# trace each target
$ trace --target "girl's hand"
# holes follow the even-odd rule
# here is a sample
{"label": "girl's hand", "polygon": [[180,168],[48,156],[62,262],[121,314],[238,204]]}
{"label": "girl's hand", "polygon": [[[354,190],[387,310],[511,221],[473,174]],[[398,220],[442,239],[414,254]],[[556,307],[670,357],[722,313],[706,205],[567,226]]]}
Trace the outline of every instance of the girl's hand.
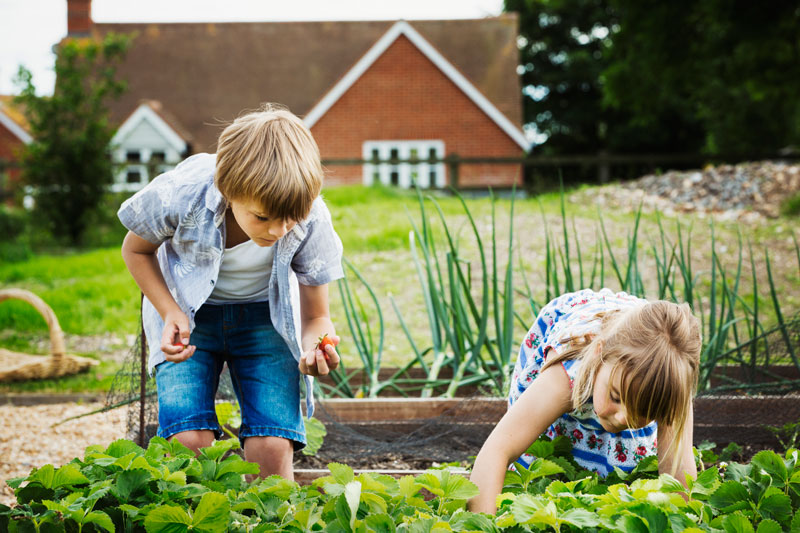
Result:
{"label": "girl's hand", "polygon": [[316,376],[326,375],[332,370],[338,367],[340,361],[340,357],[335,348],[340,342],[340,338],[336,335],[324,335],[333,343],[323,342],[319,342],[307,350],[303,352],[299,365],[300,372],[307,375]]}
{"label": "girl's hand", "polygon": [[190,334],[188,317],[182,311],[171,311],[165,317],[165,324],[161,341],[161,349],[164,354],[167,361],[178,363],[186,360],[194,354],[196,347],[189,344],[189,340]]}

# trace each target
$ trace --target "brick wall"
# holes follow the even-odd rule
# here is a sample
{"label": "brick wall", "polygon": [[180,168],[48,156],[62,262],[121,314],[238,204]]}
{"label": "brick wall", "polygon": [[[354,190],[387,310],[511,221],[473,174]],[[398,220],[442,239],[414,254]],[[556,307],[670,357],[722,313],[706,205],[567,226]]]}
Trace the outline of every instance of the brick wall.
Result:
{"label": "brick wall", "polygon": [[[19,153],[22,149],[24,144],[21,140],[4,126],[0,123],[0,160],[14,162],[19,161]],[[5,172],[8,177],[8,183],[4,184],[2,179],[0,179],[0,187],[7,187],[10,189],[14,189],[19,181],[20,176],[20,172],[19,168],[10,168],[12,169],[0,170],[0,172]]]}
{"label": "brick wall", "polygon": [[[323,159],[362,158],[362,143],[367,140],[419,140],[436,139],[444,141],[447,156],[454,153],[464,157],[522,156],[522,149],[402,34],[321,118],[311,129],[318,143]],[[509,186],[521,183],[521,165],[506,165],[461,165],[459,172],[459,187]],[[361,166],[328,166],[327,185],[362,183]]]}

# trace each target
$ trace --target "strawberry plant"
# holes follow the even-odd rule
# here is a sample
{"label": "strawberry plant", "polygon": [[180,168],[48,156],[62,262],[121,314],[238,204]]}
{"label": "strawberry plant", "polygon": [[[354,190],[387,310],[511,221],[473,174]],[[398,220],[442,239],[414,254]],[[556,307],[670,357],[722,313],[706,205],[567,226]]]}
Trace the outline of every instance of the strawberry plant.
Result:
{"label": "strawberry plant", "polygon": [[393,477],[366,473],[356,475],[348,465],[330,463],[330,474],[305,487],[276,476],[247,483],[244,474],[255,474],[259,468],[230,452],[239,445],[235,439],[216,442],[196,455],[176,441],[154,438],[146,450],[129,441],[119,440],[106,447],[87,447],[84,457],[58,468],[48,465],[33,470],[27,477],[9,480],[18,501],[13,507],[0,505],[0,532],[137,532],[158,533],[195,531],[204,533],[284,531],[295,532],[317,531],[349,533],[378,531],[420,533],[455,531],[508,532],[542,531],[697,532],[755,533],[800,532],[800,467],[796,448],[781,455],[769,450],[757,453],[749,464],[729,463],[701,470],[696,479],[686,479],[686,486],[668,474],[658,475],[655,457],[646,458],[630,473],[617,470],[604,479],[579,467],[569,454],[568,441],[539,439],[528,451],[538,456],[528,469],[519,467],[507,475],[504,491],[499,496],[496,517],[466,511],[466,501],[477,494],[477,488],[466,478],[447,469],[432,469],[416,476]]}

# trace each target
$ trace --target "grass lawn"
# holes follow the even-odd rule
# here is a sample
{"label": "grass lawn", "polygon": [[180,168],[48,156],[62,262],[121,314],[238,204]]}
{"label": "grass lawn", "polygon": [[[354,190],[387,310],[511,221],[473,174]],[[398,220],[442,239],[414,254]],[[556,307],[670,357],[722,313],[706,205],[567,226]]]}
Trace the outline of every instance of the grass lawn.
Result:
{"label": "grass lawn", "polygon": [[[13,287],[28,289],[40,296],[53,308],[66,335],[68,351],[101,359],[101,365],[87,374],[58,380],[0,385],[0,391],[105,391],[138,331],[139,292],[122,261],[118,245],[109,248],[38,255],[27,261],[0,265],[0,288]],[[413,354],[392,308],[391,297],[399,308],[415,342],[422,348],[429,346],[431,337],[421,288],[409,247],[409,231],[422,221],[414,192],[352,186],[326,189],[323,193],[332,213],[334,225],[344,244],[346,257],[356,266],[377,294],[386,327],[383,366],[397,366],[409,361]],[[741,293],[746,299],[750,290],[747,238],[753,240],[761,306],[769,319],[770,304],[762,251],[767,248],[784,315],[795,314],[800,307],[800,264],[790,230],[798,224],[795,216],[749,223],[723,222],[714,223],[717,252],[726,270],[733,273],[738,265],[738,234],[746,240]],[[520,273],[524,273],[538,302],[545,300],[545,227],[555,241],[563,238],[560,195],[553,194],[516,200],[513,225],[515,308],[519,316],[514,339],[521,339],[533,316]],[[576,286],[587,284],[599,230],[599,209],[591,204],[599,189],[587,187],[567,193],[565,206]],[[26,303],[8,300],[0,304],[0,347],[31,353],[48,353],[47,330],[44,320]],[[691,224],[692,258],[696,275],[702,281],[710,270],[711,231],[707,217],[683,215],[659,217],[666,236],[675,242],[679,223],[685,231]],[[459,199],[439,194],[435,195],[451,232],[470,261],[473,280],[480,278],[476,243]],[[636,206],[606,206],[601,213],[611,246],[618,260],[627,253],[627,240],[634,223]],[[656,297],[657,287],[649,286],[651,276],[646,274],[656,267],[650,252],[660,237],[656,214],[645,212],[642,217],[639,241],[643,276],[649,297]],[[492,201],[486,196],[465,199],[486,248],[487,260],[491,261]],[[340,350],[349,368],[361,364],[352,348],[339,290],[331,285],[331,312],[343,341]],[[504,197],[497,202],[496,224],[499,270],[504,267],[505,248],[508,244],[510,200]],[[375,317],[365,290],[350,274],[351,283],[370,317]],[[429,203],[426,208],[439,243],[444,236],[436,210]],[[609,262],[605,263],[603,285],[618,290],[619,286]],[[583,273],[575,258],[579,250],[583,257]]]}

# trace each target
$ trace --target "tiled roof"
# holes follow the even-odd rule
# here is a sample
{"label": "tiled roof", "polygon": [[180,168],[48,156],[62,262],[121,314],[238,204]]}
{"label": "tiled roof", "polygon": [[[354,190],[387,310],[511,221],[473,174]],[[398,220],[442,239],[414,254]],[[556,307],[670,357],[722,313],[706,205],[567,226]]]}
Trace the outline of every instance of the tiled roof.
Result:
{"label": "tiled roof", "polygon": [[[224,124],[246,109],[254,109],[264,102],[280,102],[301,116],[305,115],[392,25],[394,21],[338,21],[330,22],[234,23],[184,23],[94,24],[95,34],[111,32],[137,34],[134,43],[118,73],[129,85],[128,91],[112,105],[112,116],[119,123],[144,99],[155,99],[192,138],[194,151],[214,151],[216,139]],[[517,65],[517,17],[512,14],[483,19],[408,22],[446,58],[514,124],[521,125],[521,96]]]}
{"label": "tiled roof", "polygon": [[29,126],[26,117],[25,117],[22,105],[14,102],[15,95],[0,95],[0,110],[8,117],[24,130],[29,132]]}

